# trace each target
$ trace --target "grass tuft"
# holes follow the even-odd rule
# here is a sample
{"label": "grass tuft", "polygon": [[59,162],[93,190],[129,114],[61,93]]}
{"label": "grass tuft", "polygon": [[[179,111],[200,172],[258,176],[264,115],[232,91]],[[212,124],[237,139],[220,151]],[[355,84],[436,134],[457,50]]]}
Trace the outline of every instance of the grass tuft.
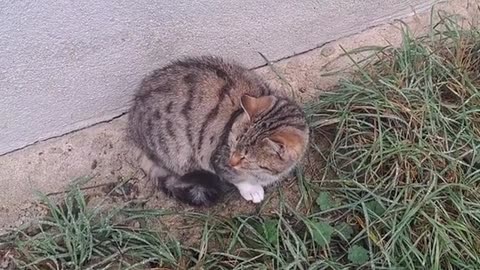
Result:
{"label": "grass tuft", "polygon": [[95,207],[87,207],[88,202],[87,198],[80,190],[77,185],[68,193],[63,202],[57,204],[47,197],[43,197],[43,202],[49,209],[49,215],[26,230],[17,230],[3,246],[3,248],[12,250],[15,255],[13,264],[17,267],[23,269],[135,269],[140,265],[154,265],[177,266],[182,255],[182,251],[179,243],[165,234],[157,231],[139,228],[126,224],[133,219],[128,215],[124,215],[121,207],[113,209],[104,209],[105,203]]}
{"label": "grass tuft", "polygon": [[355,240],[366,242],[372,255],[371,267],[379,268],[402,267],[408,269],[480,269],[480,99],[480,33],[478,29],[462,30],[456,22],[447,18],[434,26],[431,35],[415,40],[405,28],[403,35],[403,45],[399,48],[388,48],[377,52],[359,70],[354,78],[343,81],[337,91],[324,94],[309,107],[311,123],[314,129],[322,129],[327,123],[335,123],[336,132],[327,158],[330,167],[341,180],[335,190],[349,206],[346,214],[354,216],[362,230]]}

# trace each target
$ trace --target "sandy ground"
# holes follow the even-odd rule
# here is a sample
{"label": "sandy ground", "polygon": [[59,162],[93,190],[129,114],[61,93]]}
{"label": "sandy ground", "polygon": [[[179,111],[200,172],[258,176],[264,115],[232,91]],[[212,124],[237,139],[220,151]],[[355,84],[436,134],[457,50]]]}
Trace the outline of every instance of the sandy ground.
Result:
{"label": "sandy ground", "polygon": [[[161,209],[185,209],[185,207],[166,197],[161,192],[150,193],[151,189],[142,171],[138,169],[130,147],[124,138],[126,121],[126,116],[121,116],[116,119],[56,138],[40,142],[23,149],[0,157],[0,234],[40,216],[46,213],[45,207],[38,202],[35,192],[40,192],[55,196],[61,196],[68,185],[72,180],[84,177],[93,178],[85,185],[87,194],[95,198],[101,198],[120,182],[128,180],[125,194],[110,194],[111,202],[138,199],[147,199],[147,207]],[[400,24],[397,22],[368,29],[361,33],[330,42],[308,52],[281,60],[256,70],[260,74],[281,91],[292,92],[299,101],[304,102],[312,98],[320,91],[329,91],[339,80],[339,75],[325,76],[331,73],[349,67],[351,62],[346,58],[339,58],[342,52],[365,46],[392,45],[400,45]],[[236,192],[226,196],[225,202],[210,210],[223,215],[254,213],[261,210],[257,206],[243,201]],[[454,0],[437,6],[441,9],[471,18],[479,19],[477,6],[480,5],[480,0]],[[430,10],[419,14],[412,12],[412,16],[404,20],[411,28],[412,32],[418,35],[424,32],[429,22]],[[296,200],[297,194],[290,179],[281,186],[292,200]],[[174,218],[163,222],[168,227],[178,227],[181,221]],[[276,197],[273,198],[269,208],[274,211]],[[188,235],[177,235],[182,239],[192,238]],[[356,58],[365,56],[359,54]]]}

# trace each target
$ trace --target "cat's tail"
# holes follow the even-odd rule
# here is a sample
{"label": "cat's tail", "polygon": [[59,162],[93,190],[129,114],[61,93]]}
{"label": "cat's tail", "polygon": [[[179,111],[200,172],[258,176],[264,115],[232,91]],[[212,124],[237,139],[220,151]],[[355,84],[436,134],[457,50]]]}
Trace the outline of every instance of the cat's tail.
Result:
{"label": "cat's tail", "polygon": [[224,185],[219,176],[211,172],[203,170],[198,170],[186,174],[178,178],[171,178],[160,180],[159,184],[163,191],[167,194],[187,204],[195,206],[211,206],[217,203],[222,196],[224,191]]}

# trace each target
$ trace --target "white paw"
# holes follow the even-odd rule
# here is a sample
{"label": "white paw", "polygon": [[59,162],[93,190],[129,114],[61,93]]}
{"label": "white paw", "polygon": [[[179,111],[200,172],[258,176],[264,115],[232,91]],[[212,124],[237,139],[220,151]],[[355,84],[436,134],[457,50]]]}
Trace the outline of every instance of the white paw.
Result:
{"label": "white paw", "polygon": [[244,199],[248,201],[252,201],[254,203],[260,203],[264,198],[264,190],[262,186],[258,185],[256,185],[245,182],[246,183],[242,183],[236,184],[236,185],[241,195]]}

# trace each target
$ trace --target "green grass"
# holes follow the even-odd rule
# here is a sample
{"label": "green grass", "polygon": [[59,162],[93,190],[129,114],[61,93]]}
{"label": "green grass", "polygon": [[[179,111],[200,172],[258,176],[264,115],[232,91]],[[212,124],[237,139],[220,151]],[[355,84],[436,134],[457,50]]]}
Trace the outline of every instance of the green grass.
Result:
{"label": "green grass", "polygon": [[[415,39],[404,29],[402,47],[375,50],[371,57],[359,64],[353,77],[341,81],[336,91],[323,94],[305,107],[313,132],[312,155],[323,158],[325,162],[307,161],[297,172],[298,202],[288,203],[286,198],[288,189],[278,189],[279,202],[274,212],[259,208],[258,214],[246,216],[228,216],[207,212],[169,213],[129,206],[107,208],[102,204],[91,208],[77,186],[71,190],[61,205],[44,198],[51,214],[33,226],[34,231],[19,230],[5,238],[0,248],[11,252],[19,267],[26,269],[140,269],[158,267],[169,269],[480,269],[480,33],[477,29],[463,30],[451,19],[445,18],[433,26],[428,36]],[[199,240],[192,244],[182,243],[164,228],[148,226],[148,220],[172,215],[179,216],[202,227]],[[330,146],[326,149],[314,143],[332,129]]]}
{"label": "green grass", "polygon": [[[335,190],[350,204],[345,214],[358,215],[362,231],[356,238],[363,238],[374,259],[370,263],[372,267],[403,267],[407,269],[480,269],[480,34],[477,29],[461,31],[454,21],[448,19],[434,28],[430,36],[414,40],[405,30],[402,48],[388,48],[379,52],[364,65],[352,80],[344,81],[336,92],[323,95],[310,107],[312,126],[320,128],[327,123],[335,123],[336,130],[328,160],[331,167],[342,181]],[[368,204],[376,205],[372,212]]]}
{"label": "green grass", "polygon": [[61,203],[56,203],[44,196],[42,201],[48,206],[49,213],[45,219],[39,221],[26,229],[21,229],[8,236],[1,248],[11,251],[14,256],[16,266],[25,269],[134,269],[139,265],[158,264],[176,266],[182,254],[180,244],[163,232],[139,228],[129,225],[129,221],[139,219],[127,208],[120,207],[105,209],[106,205],[102,203],[94,207],[88,207],[87,197],[80,190],[78,186],[74,186]]}

